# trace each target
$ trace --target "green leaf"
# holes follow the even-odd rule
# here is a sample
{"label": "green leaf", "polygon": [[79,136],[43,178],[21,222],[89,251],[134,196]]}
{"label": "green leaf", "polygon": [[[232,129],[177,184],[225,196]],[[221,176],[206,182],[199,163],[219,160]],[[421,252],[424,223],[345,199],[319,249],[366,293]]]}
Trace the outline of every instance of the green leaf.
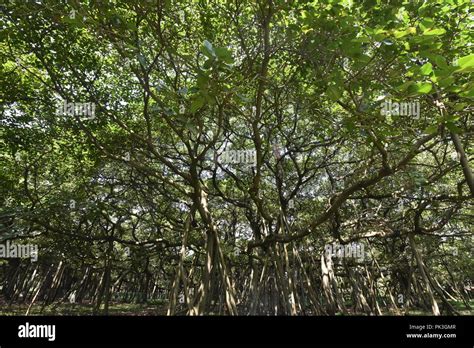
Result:
{"label": "green leaf", "polygon": [[433,27],[435,23],[433,19],[431,18],[424,18],[419,25],[422,30],[425,31]]}
{"label": "green leaf", "polygon": [[395,38],[400,38],[404,36],[408,35],[408,31],[404,30],[405,31],[395,31],[394,34]]}
{"label": "green leaf", "polygon": [[431,57],[427,57],[433,60],[432,61],[437,65],[442,68],[448,67],[446,60],[443,56],[439,55],[431,55]]}
{"label": "green leaf", "polygon": [[137,57],[141,65],[145,68],[146,68],[146,61],[145,57],[141,54],[137,54],[139,55]]}
{"label": "green leaf", "polygon": [[432,66],[432,64],[431,63],[427,63],[423,65],[420,69],[421,74],[424,75],[428,75],[433,71]]}
{"label": "green leaf", "polygon": [[450,77],[445,78],[441,79],[438,81],[438,85],[443,88],[445,88],[453,84],[454,82],[454,78],[450,76]]}
{"label": "green leaf", "polygon": [[462,72],[469,72],[474,71],[474,54],[469,54],[471,55],[465,56],[463,57],[458,59],[458,63],[459,69],[458,68],[455,72],[457,73]]}
{"label": "green leaf", "polygon": [[190,108],[190,112],[193,113],[194,113],[202,107],[205,103],[205,99],[201,96],[199,94],[192,102]]}
{"label": "green leaf", "polygon": [[369,37],[366,37],[362,36],[351,40],[351,42],[358,43],[368,43],[372,41]]}
{"label": "green leaf", "polygon": [[408,81],[399,86],[395,88],[398,91],[402,92],[406,91],[409,87],[413,85],[415,83],[412,81]]}
{"label": "green leaf", "polygon": [[446,30],[442,28],[438,28],[434,29],[429,29],[423,32],[423,35],[426,36],[437,36],[442,35],[446,33]]}
{"label": "green leaf", "polygon": [[214,49],[215,53],[219,59],[223,61],[228,64],[233,64],[234,62],[234,58],[233,60],[231,52],[229,49],[221,47],[218,47]]}
{"label": "green leaf", "polygon": [[460,115],[448,114],[450,115],[445,115],[443,118],[444,121],[448,122],[452,122],[457,121],[460,117]]}
{"label": "green leaf", "polygon": [[336,101],[342,96],[342,91],[336,86],[329,86],[326,91],[326,93],[331,100]]}
{"label": "green leaf", "polygon": [[461,129],[452,122],[447,122],[446,125],[447,128],[452,132],[456,134],[461,133],[462,131]]}
{"label": "green leaf", "polygon": [[344,125],[349,132],[353,132],[356,128],[356,127],[355,123],[351,120],[350,119],[346,119],[343,121]]}
{"label": "green leaf", "polygon": [[454,104],[453,109],[456,111],[460,111],[464,110],[464,108],[469,104],[465,103],[459,103],[455,105]]}
{"label": "green leaf", "polygon": [[433,134],[437,133],[438,129],[438,125],[431,125],[427,127],[424,131],[425,134]]}
{"label": "green leaf", "polygon": [[209,41],[205,40],[201,48],[201,52],[208,57],[211,58],[215,57],[216,55],[212,45]]}
{"label": "green leaf", "polygon": [[474,98],[474,86],[470,86],[465,90],[458,94],[462,97],[470,98]]}
{"label": "green leaf", "polygon": [[208,86],[209,80],[209,76],[206,75],[202,73],[199,73],[197,79],[197,86],[198,86],[200,90],[206,90]]}
{"label": "green leaf", "polygon": [[471,55],[465,56],[463,57],[458,59],[458,65],[464,68],[470,66],[474,66],[474,54],[469,54]]}
{"label": "green leaf", "polygon": [[421,82],[416,84],[416,93],[419,94],[425,94],[429,93],[432,89],[432,84],[430,83],[425,83]]}
{"label": "green leaf", "polygon": [[397,30],[393,32],[395,38],[400,38],[410,34],[416,33],[416,29],[412,27],[411,27],[404,30]]}
{"label": "green leaf", "polygon": [[214,60],[212,59],[207,59],[203,65],[203,68],[207,70],[211,68],[213,66]]}
{"label": "green leaf", "polygon": [[435,75],[438,79],[441,78],[445,78],[449,77],[456,71],[456,67],[451,66],[447,66],[447,67],[439,69],[434,70]]}

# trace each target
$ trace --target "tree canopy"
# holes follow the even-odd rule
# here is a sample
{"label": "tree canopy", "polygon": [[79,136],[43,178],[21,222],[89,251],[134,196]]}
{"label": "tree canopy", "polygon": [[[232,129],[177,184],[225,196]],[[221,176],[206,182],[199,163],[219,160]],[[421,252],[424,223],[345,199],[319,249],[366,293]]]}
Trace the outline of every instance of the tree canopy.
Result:
{"label": "tree canopy", "polygon": [[109,306],[119,301],[157,303],[156,314],[274,314],[401,314],[419,310],[435,314],[458,314],[472,305],[473,254],[473,101],[472,5],[470,0],[395,1],[367,0],[203,0],[17,1],[1,4],[0,65],[1,84],[0,155],[0,242],[38,245],[37,261],[0,256],[0,275],[4,302],[26,304],[28,314],[35,303],[48,304],[67,301],[91,304],[95,313],[109,313]]}

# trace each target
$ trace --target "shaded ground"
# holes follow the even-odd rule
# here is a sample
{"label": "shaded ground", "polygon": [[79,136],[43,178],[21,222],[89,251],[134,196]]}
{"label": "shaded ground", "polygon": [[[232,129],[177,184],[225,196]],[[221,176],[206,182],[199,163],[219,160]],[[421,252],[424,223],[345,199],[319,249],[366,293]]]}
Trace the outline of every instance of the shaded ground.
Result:
{"label": "shaded ground", "polygon": [[[111,303],[109,306],[109,315],[142,316],[166,315],[167,307],[167,303],[147,303],[143,304],[133,303]],[[85,316],[89,315],[93,315],[93,306],[90,304],[75,304],[65,303],[59,304],[55,303],[44,307],[42,310],[42,304],[35,304],[30,311],[30,315],[49,315],[68,316],[81,315]],[[13,304],[9,309],[7,303],[0,300],[0,315],[8,316],[15,315],[25,315],[29,305],[27,304]],[[431,312],[424,311],[419,309],[414,308],[404,312],[397,313],[392,311],[386,311],[383,315],[410,315],[414,316],[427,315],[431,315]],[[461,315],[474,315],[474,300],[470,300],[471,309],[467,310],[462,302],[450,302]]]}
{"label": "shaded ground", "polygon": [[[167,305],[159,302],[155,303],[146,303],[142,304],[136,303],[110,303],[109,308],[109,315],[145,316],[158,315],[166,315]],[[29,315],[56,315],[60,316],[65,315],[85,315],[83,316],[93,315],[93,304],[88,304],[54,303],[43,308],[41,302],[32,306]],[[10,316],[11,315],[25,315],[30,304],[12,304],[9,308],[7,303],[2,299],[0,297],[0,315]]]}

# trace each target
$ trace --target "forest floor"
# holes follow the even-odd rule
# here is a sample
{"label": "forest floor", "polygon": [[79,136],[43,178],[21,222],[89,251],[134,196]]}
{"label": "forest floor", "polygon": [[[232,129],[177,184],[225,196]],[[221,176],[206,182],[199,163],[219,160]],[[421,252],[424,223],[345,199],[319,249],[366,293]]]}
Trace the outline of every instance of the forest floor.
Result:
{"label": "forest floor", "polygon": [[[166,315],[167,307],[166,303],[109,303],[109,315],[116,316],[143,316]],[[36,304],[32,306],[29,315],[75,316],[80,315],[84,316],[93,315],[93,306],[89,304],[54,303],[43,308],[41,304]],[[20,316],[26,314],[29,304],[13,304],[9,308],[7,303],[0,301],[0,316]],[[471,310],[466,309],[462,302],[451,302],[454,308],[462,315],[474,315],[474,300],[470,300]],[[391,311],[387,311],[382,315],[409,315],[414,316],[427,315],[431,315],[430,312],[415,308],[402,313],[398,313]]]}

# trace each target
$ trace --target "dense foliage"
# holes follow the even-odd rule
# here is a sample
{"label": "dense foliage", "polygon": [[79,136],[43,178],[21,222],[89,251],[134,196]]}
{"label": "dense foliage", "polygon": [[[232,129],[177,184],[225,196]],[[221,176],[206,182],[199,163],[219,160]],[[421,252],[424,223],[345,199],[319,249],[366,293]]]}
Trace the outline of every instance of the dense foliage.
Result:
{"label": "dense foliage", "polygon": [[4,257],[0,263],[1,296],[6,303],[42,304],[69,301],[92,304],[96,313],[108,313],[110,303],[131,301],[159,303],[156,314],[400,314],[416,309],[436,314],[458,314],[461,307],[468,310],[474,276],[473,249],[473,101],[472,5],[470,0],[406,1],[354,0],[191,0],[37,1],[17,0],[1,5],[0,234],[0,242],[38,245],[38,260]]}

